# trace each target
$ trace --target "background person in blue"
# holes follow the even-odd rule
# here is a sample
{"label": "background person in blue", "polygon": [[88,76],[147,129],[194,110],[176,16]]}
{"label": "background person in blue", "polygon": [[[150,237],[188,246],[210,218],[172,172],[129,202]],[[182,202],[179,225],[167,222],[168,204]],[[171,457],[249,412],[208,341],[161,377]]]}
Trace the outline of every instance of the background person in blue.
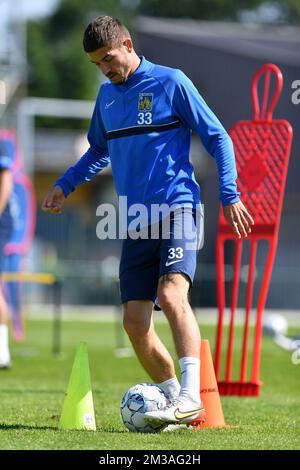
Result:
{"label": "background person in blue", "polygon": [[[84,48],[91,62],[95,64],[108,79],[100,88],[90,126],[88,137],[90,147],[84,156],[59,179],[46,196],[42,206],[43,210],[53,213],[59,213],[66,197],[80,184],[89,180],[110,163],[118,196],[127,196],[129,206],[136,203],[143,204],[149,211],[154,204],[164,204],[188,208],[192,224],[194,220],[194,209],[200,201],[200,192],[189,157],[191,130],[197,133],[206,149],[216,160],[219,178],[220,197],[224,210],[224,215],[238,237],[246,237],[251,230],[253,219],[239,198],[236,185],[237,176],[232,142],[222,125],[206,104],[192,83],[181,71],[154,64],[135,54],[130,33],[118,20],[107,16],[97,18],[89,24],[84,34]],[[163,389],[170,400],[166,409],[147,414],[149,420],[189,423],[199,415],[205,420],[205,411],[200,399],[200,331],[188,299],[188,294],[195,272],[197,250],[186,250],[185,238],[176,241],[172,235],[175,216],[173,211],[170,215],[172,227],[169,239],[124,239],[120,266],[120,282],[121,298],[124,308],[124,326],[141,363],[152,379]],[[155,332],[152,316],[155,295],[170,324],[181,369],[181,385],[177,380],[173,360]]]}
{"label": "background person in blue", "polygon": [[[10,198],[13,187],[13,181],[11,169],[12,161],[12,153],[7,151],[7,146],[1,140],[0,145],[0,275],[4,269],[5,257],[4,248],[10,239],[13,231],[13,221],[10,209]],[[11,363],[8,338],[8,327],[7,323],[8,319],[8,308],[4,293],[3,281],[0,278],[0,369],[5,369],[10,367]]]}

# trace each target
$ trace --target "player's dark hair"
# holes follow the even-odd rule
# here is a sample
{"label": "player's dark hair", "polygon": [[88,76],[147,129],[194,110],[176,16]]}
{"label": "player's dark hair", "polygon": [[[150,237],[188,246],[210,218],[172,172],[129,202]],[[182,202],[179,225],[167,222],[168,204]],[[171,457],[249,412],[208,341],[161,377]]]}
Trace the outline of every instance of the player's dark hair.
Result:
{"label": "player's dark hair", "polygon": [[116,18],[108,16],[99,16],[92,21],[87,27],[84,33],[83,40],[83,45],[85,52],[93,52],[98,49],[106,46],[113,47],[117,47],[121,45],[123,40],[127,37],[131,37],[129,32],[125,26]]}

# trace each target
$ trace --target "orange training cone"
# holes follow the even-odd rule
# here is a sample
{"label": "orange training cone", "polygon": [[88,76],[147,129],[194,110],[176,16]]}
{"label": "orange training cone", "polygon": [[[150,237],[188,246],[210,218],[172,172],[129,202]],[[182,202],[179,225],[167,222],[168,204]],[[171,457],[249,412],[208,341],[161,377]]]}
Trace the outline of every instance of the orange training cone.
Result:
{"label": "orange training cone", "polygon": [[225,421],[220,398],[216,378],[209,344],[209,340],[201,340],[200,362],[201,366],[200,373],[200,395],[206,411],[206,419],[204,423],[196,420],[191,423],[195,429],[221,427],[226,427]]}

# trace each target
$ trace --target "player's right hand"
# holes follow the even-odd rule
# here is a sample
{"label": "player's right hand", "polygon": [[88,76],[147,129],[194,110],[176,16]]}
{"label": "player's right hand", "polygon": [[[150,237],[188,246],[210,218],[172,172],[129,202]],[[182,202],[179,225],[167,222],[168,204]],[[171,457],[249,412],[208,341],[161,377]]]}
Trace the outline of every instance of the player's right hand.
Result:
{"label": "player's right hand", "polygon": [[43,211],[55,214],[60,214],[62,206],[66,198],[65,197],[63,191],[60,186],[56,185],[57,186],[52,187],[45,197],[41,207]]}

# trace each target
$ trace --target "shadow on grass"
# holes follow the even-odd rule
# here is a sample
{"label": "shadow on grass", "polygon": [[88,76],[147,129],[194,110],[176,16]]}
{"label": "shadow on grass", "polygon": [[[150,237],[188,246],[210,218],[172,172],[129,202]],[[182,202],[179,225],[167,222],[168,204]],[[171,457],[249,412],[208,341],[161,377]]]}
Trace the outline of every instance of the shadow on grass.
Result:
{"label": "shadow on grass", "polygon": [[20,390],[12,389],[1,389],[0,387],[0,395],[1,393],[14,394],[65,394],[65,389],[64,391],[60,390],[37,390],[25,389]]}
{"label": "shadow on grass", "polygon": [[[1,389],[0,387],[0,395],[1,393],[10,394],[65,394],[67,390],[51,390],[53,389],[47,390],[40,390],[34,389],[36,390],[28,389],[17,390],[15,389]],[[93,395],[105,395],[105,391],[103,390],[97,390],[97,389],[92,391]]]}
{"label": "shadow on grass", "polygon": [[[15,423],[17,424],[6,424],[0,423],[0,431],[26,430],[34,431],[35,430],[50,430],[59,432],[63,432],[64,431],[55,426],[22,425],[22,424]],[[108,427],[98,427],[96,431],[103,433],[101,432],[103,432],[111,434],[129,434],[127,430],[125,429],[123,430],[110,428]],[[82,430],[67,430],[67,432],[86,432],[90,433],[90,431]]]}
{"label": "shadow on grass", "polygon": [[33,426],[28,425],[16,424],[1,424],[0,422],[0,431],[19,430],[49,430],[58,431],[58,429],[56,427],[52,426],[37,426],[31,425]]}

